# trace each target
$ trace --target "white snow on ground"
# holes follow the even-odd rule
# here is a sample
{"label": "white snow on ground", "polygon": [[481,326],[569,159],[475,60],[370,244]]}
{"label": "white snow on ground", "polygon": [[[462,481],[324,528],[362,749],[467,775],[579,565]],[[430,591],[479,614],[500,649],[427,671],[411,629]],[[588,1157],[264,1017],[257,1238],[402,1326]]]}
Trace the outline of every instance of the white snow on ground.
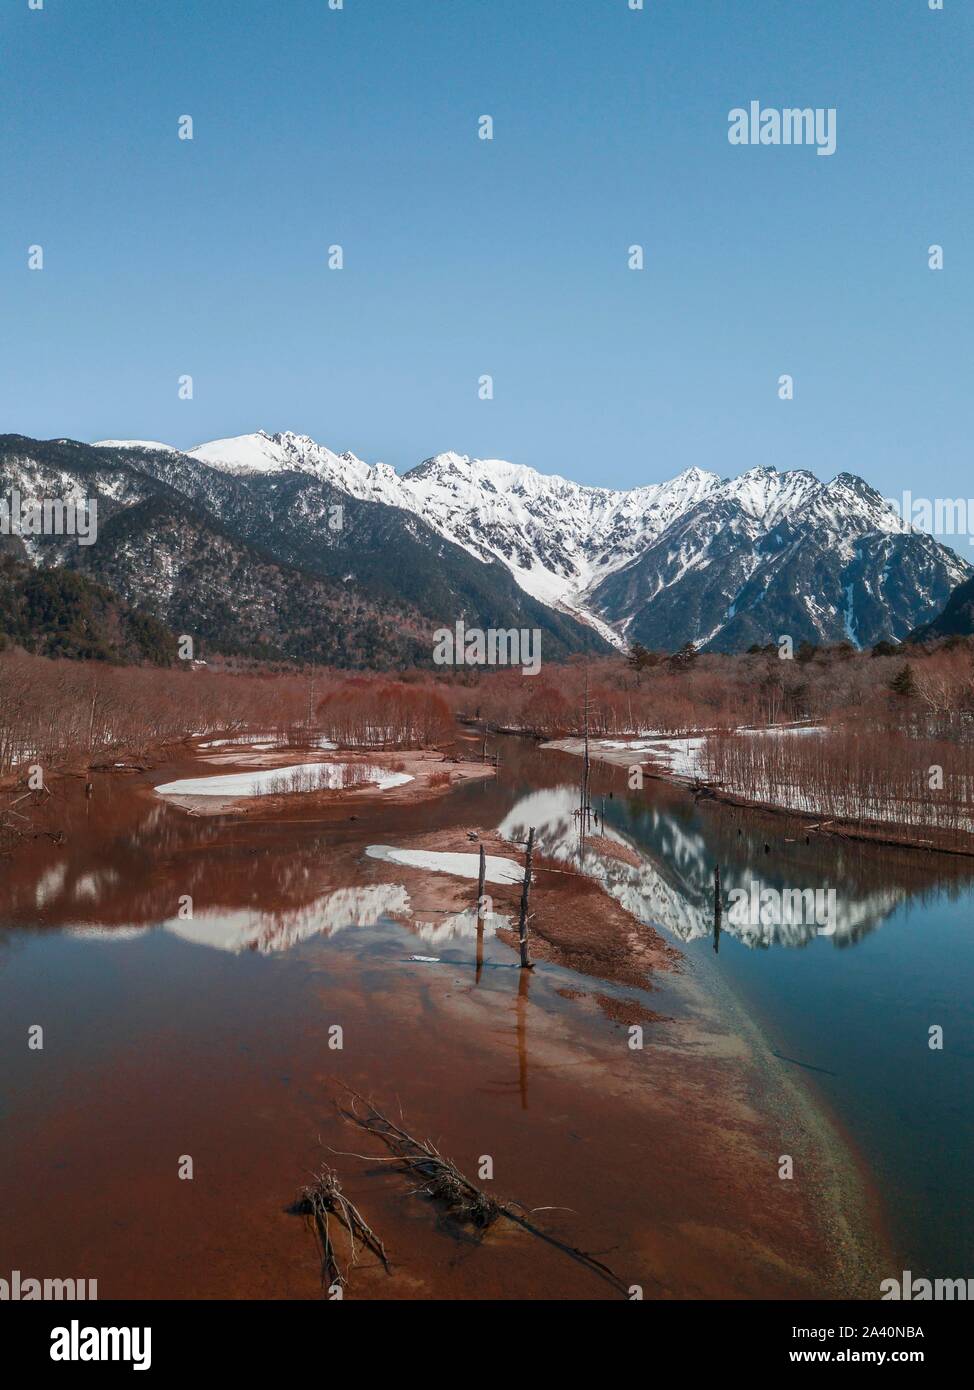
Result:
{"label": "white snow on ground", "polygon": [[[371,845],[366,848],[366,853],[369,857],[404,866],[444,873],[477,881],[479,873],[479,854],[469,854],[456,852],[441,852],[401,849],[386,845]],[[486,881],[496,883],[521,882],[523,878],[523,866],[516,861],[493,855],[486,855]]]}
{"label": "white snow on ground", "polygon": [[597,741],[597,747],[611,750],[621,749],[631,751],[644,751],[654,746],[654,742],[668,737],[661,731],[644,731],[639,738],[612,739],[601,739]]}
{"label": "white snow on ground", "polygon": [[825,725],[803,724],[801,725],[788,725],[770,726],[763,728],[741,728],[735,732],[756,736],[779,735],[817,735],[829,732]]}
{"label": "white snow on ground", "polygon": [[677,777],[691,778],[703,776],[702,753],[707,741],[706,736],[698,736],[684,738],[645,740],[632,744],[618,743],[610,746],[623,748],[628,747],[640,752],[648,753],[653,761]]}
{"label": "white snow on ground", "polygon": [[[595,746],[609,750],[623,750],[649,754],[651,760],[676,777],[691,779],[706,777],[704,752],[709,730],[698,734],[680,738],[662,736],[620,740],[597,740]],[[740,728],[735,733],[753,736],[818,734],[824,732],[823,726],[814,725],[779,725],[760,729]]]}
{"label": "white snow on ground", "polygon": [[[939,824],[936,806],[920,806],[890,795],[864,802],[854,796],[844,798],[834,794],[827,809],[823,809],[822,798],[804,787],[758,779],[753,788],[743,790],[730,783],[722,784],[724,790],[745,800],[822,817],[823,821],[834,819],[886,823],[910,826],[916,829],[934,828]],[[974,819],[967,817],[965,823],[968,830],[974,830]]]}
{"label": "white snow on ground", "polygon": [[[155,790],[159,795],[245,797],[290,790],[286,784],[291,778],[308,780],[309,785],[299,790],[339,790],[351,785],[377,784],[383,790],[415,780],[410,774],[392,772],[383,768],[364,765],[335,763],[307,763],[277,768],[250,770],[227,774],[185,779],[157,786]],[[349,769],[354,769],[358,781],[349,781]]]}
{"label": "white snow on ground", "polygon": [[245,746],[257,751],[263,751],[271,749],[278,745],[273,742],[259,742],[246,738],[236,739],[225,738],[205,742],[198,745],[200,749],[210,749],[231,746]]}
{"label": "white snow on ground", "polygon": [[[240,734],[229,737],[208,740],[197,745],[201,749],[209,749],[230,746],[245,746],[258,750],[263,750],[287,745],[287,738],[276,738],[273,734]],[[324,737],[316,737],[306,741],[302,740],[303,746],[313,747],[325,750],[336,750],[338,745]]]}

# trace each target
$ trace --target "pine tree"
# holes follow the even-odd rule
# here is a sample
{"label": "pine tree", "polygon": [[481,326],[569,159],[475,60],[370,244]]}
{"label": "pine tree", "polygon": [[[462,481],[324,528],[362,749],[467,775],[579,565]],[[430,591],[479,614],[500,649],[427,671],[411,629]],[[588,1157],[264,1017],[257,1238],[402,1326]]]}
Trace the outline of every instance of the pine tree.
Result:
{"label": "pine tree", "polygon": [[695,645],[692,641],[688,641],[674,654],[670,658],[670,663],[674,668],[684,670],[689,669],[697,659],[698,653]]}
{"label": "pine tree", "polygon": [[638,679],[642,671],[656,666],[660,659],[658,655],[637,642],[633,642],[629,649],[626,660],[629,667],[635,671]]}
{"label": "pine tree", "polygon": [[889,681],[889,689],[898,696],[908,698],[916,695],[916,684],[912,666],[908,663]]}

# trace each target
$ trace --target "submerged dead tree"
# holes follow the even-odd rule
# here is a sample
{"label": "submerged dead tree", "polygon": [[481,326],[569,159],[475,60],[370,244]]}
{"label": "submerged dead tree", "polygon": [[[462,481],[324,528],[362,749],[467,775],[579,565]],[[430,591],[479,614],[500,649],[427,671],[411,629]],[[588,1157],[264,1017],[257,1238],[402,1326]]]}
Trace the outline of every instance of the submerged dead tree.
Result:
{"label": "submerged dead tree", "polygon": [[485,891],[486,877],[486,854],[483,842],[479,848],[479,863],[477,901],[476,932],[476,981],[479,985],[483,969],[486,905]]}
{"label": "submerged dead tree", "polygon": [[348,1281],[347,1270],[340,1264],[331,1233],[331,1217],[335,1218],[346,1233],[349,1246],[349,1263],[354,1266],[357,1262],[357,1245],[369,1249],[378,1257],[387,1273],[391,1272],[384,1245],[356,1208],[343,1193],[335,1170],[325,1166],[315,1175],[313,1182],[304,1188],[297,1201],[291,1208],[292,1213],[304,1215],[316,1239],[320,1254],[322,1283],[329,1288],[345,1286]]}
{"label": "submerged dead tree", "polygon": [[[506,1219],[559,1250],[611,1285],[628,1299],[630,1289],[609,1267],[592,1255],[558,1238],[532,1221],[530,1210],[517,1201],[500,1201],[482,1190],[461,1172],[451,1160],[444,1157],[430,1140],[419,1141],[377,1109],[375,1105],[350,1088],[345,1087],[353,1102],[347,1107],[337,1106],[343,1119],[382,1141],[391,1152],[390,1164],[418,1183],[412,1190],[441,1205],[451,1219],[461,1225],[472,1226],[482,1237],[497,1220]],[[374,1163],[374,1157],[366,1154],[346,1155]],[[365,1109],[361,1114],[356,1103]]]}
{"label": "submerged dead tree", "polygon": [[529,900],[531,881],[534,833],[534,828],[530,827],[526,845],[525,860],[525,867],[520,904],[519,919],[519,939],[521,969],[533,969],[528,952],[528,940]]}
{"label": "submerged dead tree", "polygon": [[591,772],[590,741],[590,718],[591,708],[589,692],[589,681],[588,662],[585,666],[583,702],[583,734],[584,740],[580,819],[581,832],[583,837],[589,826],[591,815],[591,794],[590,790]]}
{"label": "submerged dead tree", "polygon": [[485,915],[486,852],[482,842],[479,847],[479,859],[477,901],[477,916],[478,926],[482,925]]}

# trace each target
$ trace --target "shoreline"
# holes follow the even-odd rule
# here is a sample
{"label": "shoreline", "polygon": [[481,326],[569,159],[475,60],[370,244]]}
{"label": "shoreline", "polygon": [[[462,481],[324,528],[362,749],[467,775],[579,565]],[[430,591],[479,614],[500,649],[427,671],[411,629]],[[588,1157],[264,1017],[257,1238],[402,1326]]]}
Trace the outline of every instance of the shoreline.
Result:
{"label": "shoreline", "polygon": [[[436,800],[466,781],[494,779],[494,764],[451,756],[436,748],[408,749],[360,749],[322,748],[319,743],[288,743],[270,740],[255,745],[247,739],[210,741],[210,734],[172,743],[163,743],[134,755],[119,749],[111,761],[74,760],[46,771],[43,790],[25,794],[21,767],[0,780],[0,859],[11,860],[33,842],[46,839],[57,843],[63,833],[61,807],[65,793],[77,788],[94,787],[104,779],[112,783],[135,781],[140,793],[194,818],[234,816],[255,821],[283,820],[283,811],[297,812],[297,821],[307,821],[331,808],[360,803],[379,797],[389,804]],[[391,773],[408,772],[408,781],[384,787],[370,781],[342,787],[242,795],[228,794],[157,793],[155,788],[174,776],[203,775],[217,777],[230,773],[286,771],[306,758],[323,767],[333,764],[381,766]],[[9,819],[12,807],[17,805],[16,820]],[[154,777],[165,768],[166,776]]]}
{"label": "shoreline", "polygon": [[[974,835],[969,848],[939,844],[929,839],[897,836],[891,833],[887,822],[856,820],[835,816],[824,819],[825,813],[746,798],[714,784],[678,774],[664,768],[661,763],[632,757],[652,750],[637,748],[606,748],[599,739],[591,739],[589,753],[591,761],[607,763],[617,767],[630,767],[639,762],[643,777],[680,787],[694,794],[696,798],[759,813],[791,818],[806,823],[806,829],[821,834],[862,841],[875,845],[964,858],[974,858]],[[575,736],[539,742],[539,749],[564,752],[580,758],[584,755],[584,739]]]}
{"label": "shoreline", "polygon": [[257,794],[178,792],[178,778],[171,791],[160,793],[156,782],[151,792],[193,816],[228,815],[258,820],[279,819],[284,811],[299,811],[303,819],[331,806],[358,805],[379,798],[386,803],[426,801],[442,796],[464,782],[495,777],[493,765],[446,756],[437,749],[402,749],[381,751],[319,747],[295,744],[285,748],[247,750],[247,745],[232,745],[214,752],[197,747],[195,767],[206,765],[206,776],[185,780],[198,782],[235,773],[285,773],[297,763],[303,767],[364,767],[371,772],[382,771],[404,780],[386,786],[374,779],[339,787],[269,791]]}

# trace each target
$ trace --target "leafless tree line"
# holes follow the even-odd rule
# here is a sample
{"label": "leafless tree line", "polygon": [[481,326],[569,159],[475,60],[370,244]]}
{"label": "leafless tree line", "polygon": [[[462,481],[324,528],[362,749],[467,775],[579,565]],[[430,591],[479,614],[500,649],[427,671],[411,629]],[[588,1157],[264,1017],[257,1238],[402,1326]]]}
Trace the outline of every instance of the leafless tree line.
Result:
{"label": "leafless tree line", "polygon": [[398,748],[431,746],[452,739],[454,732],[454,715],[447,697],[431,684],[355,676],[345,678],[333,677],[328,691],[317,705],[316,722],[326,737],[344,747]]}
{"label": "leafless tree line", "polygon": [[974,740],[937,739],[916,730],[872,727],[864,723],[811,733],[759,734],[738,732],[709,735],[702,751],[702,776],[749,800],[799,809],[821,817],[911,828],[920,840],[933,831],[938,843],[969,844],[974,830]]}
{"label": "leafless tree line", "polygon": [[262,728],[282,737],[303,718],[307,702],[307,680],[299,676],[238,674],[195,667],[176,669],[112,666],[104,663],[46,659],[14,650],[0,654],[0,774],[25,761],[53,765],[75,758],[94,759],[115,749],[137,754],[159,745],[210,732]]}
{"label": "leafless tree line", "polygon": [[347,747],[423,747],[450,739],[455,729],[450,702],[423,676],[401,681],[318,670],[288,671],[235,670],[190,665],[179,669],[113,666],[106,663],[48,659],[13,650],[0,653],[0,775],[25,762],[54,766],[75,760],[91,762],[118,750],[134,755],[194,736],[254,732],[276,740],[298,744],[323,737]]}
{"label": "leafless tree line", "polygon": [[634,670],[624,657],[577,659],[558,666],[546,665],[538,676],[526,677],[516,670],[462,675],[444,691],[458,714],[548,737],[580,733],[586,668],[589,680],[589,718],[592,735],[635,735],[653,732],[668,736],[806,721],[856,726],[865,721],[951,739],[970,738],[974,716],[974,640],[928,649],[903,647],[881,656],[844,648],[823,649],[799,659],[781,660],[775,650],[745,655],[700,655],[682,663],[659,655],[643,670]]}
{"label": "leafless tree line", "polygon": [[[443,746],[454,739],[456,715],[549,737],[579,733],[586,687],[590,733],[596,737],[706,733],[705,774],[755,799],[810,804],[825,816],[890,819],[909,825],[932,825],[945,833],[965,834],[974,781],[974,642],[874,654],[832,648],[783,662],[773,650],[743,656],[653,657],[638,668],[623,656],[575,659],[528,677],[516,669],[481,672],[464,668],[434,677],[427,671],[406,671],[396,677],[317,670],[128,667],[36,657],[16,650],[0,653],[0,774],[33,760],[48,766],[139,753],[193,736],[249,732],[295,744],[322,738],[351,749]],[[800,721],[825,728],[821,735],[764,736],[739,732]]]}

